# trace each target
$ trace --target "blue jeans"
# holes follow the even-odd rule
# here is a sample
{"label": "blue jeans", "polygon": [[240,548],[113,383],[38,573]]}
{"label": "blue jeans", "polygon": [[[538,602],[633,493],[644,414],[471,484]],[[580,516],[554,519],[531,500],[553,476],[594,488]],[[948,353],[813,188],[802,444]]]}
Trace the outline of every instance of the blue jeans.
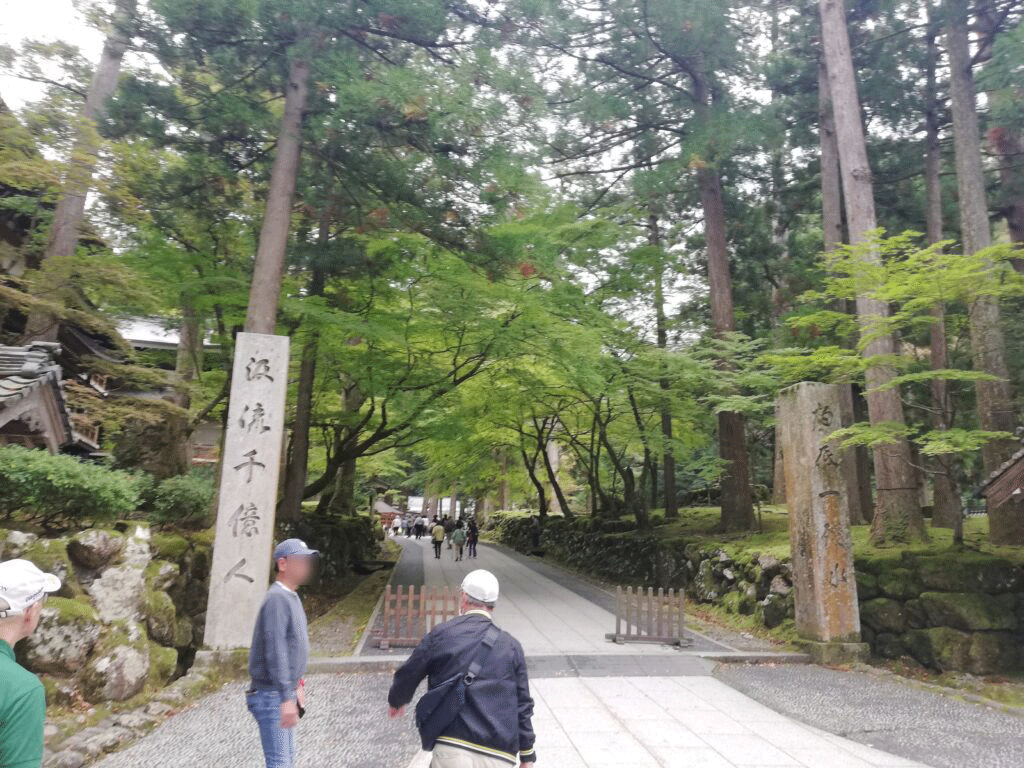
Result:
{"label": "blue jeans", "polygon": [[286,729],[281,727],[281,704],[279,692],[274,691],[249,691],[247,695],[247,707],[257,721],[267,768],[292,768],[295,761],[295,728]]}

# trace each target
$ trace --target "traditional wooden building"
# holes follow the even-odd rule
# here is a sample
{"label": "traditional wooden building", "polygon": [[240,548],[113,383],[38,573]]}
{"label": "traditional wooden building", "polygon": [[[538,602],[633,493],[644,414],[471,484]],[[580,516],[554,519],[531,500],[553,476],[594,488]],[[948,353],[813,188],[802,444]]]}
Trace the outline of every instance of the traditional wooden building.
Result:
{"label": "traditional wooden building", "polygon": [[1024,544],[1024,447],[1001,465],[977,490],[976,495],[985,499],[987,511],[1001,510],[1006,513],[998,516],[1006,530],[999,533],[998,541]]}
{"label": "traditional wooden building", "polygon": [[64,396],[62,385],[62,368],[55,362],[60,350],[60,344],[37,342],[21,347],[0,346],[0,444],[17,444],[25,447],[46,449],[53,453],[62,452],[86,455],[99,450],[99,428],[71,412]]}

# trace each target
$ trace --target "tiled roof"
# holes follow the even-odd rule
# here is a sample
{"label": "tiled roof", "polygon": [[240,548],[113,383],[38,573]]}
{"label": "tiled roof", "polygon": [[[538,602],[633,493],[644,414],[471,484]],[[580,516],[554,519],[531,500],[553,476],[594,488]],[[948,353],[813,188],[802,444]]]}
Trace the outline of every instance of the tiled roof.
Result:
{"label": "tiled roof", "polygon": [[60,344],[50,343],[35,343],[28,346],[20,347],[0,346],[0,410],[25,397],[38,387],[51,383],[59,388],[61,377],[61,369],[54,359],[60,348]]}
{"label": "tiled roof", "polygon": [[62,370],[55,360],[61,349],[61,344],[55,343],[37,342],[21,347],[0,346],[0,415],[8,408],[13,406],[43,387],[51,387],[56,399],[63,436],[57,439],[62,443],[75,443],[92,450],[99,448],[93,437],[79,434],[74,428],[62,388]]}
{"label": "tiled roof", "polygon": [[1024,448],[1021,448],[989,475],[989,477],[980,485],[975,494],[976,497],[980,497],[983,492],[987,488],[1013,466],[1022,459],[1024,459]]}

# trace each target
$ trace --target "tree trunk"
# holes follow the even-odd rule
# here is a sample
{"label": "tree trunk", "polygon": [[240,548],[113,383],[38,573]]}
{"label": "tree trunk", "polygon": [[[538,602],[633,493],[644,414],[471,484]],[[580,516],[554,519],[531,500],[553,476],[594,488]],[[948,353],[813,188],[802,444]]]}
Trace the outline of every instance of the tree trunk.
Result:
{"label": "tree trunk", "polygon": [[355,516],[357,512],[355,501],[356,459],[347,459],[342,463],[336,476],[333,492],[328,508],[328,514],[335,516]]}
{"label": "tree trunk", "polygon": [[[696,178],[703,211],[712,329],[716,335],[724,335],[735,329],[729,254],[723,196],[719,172],[708,157],[696,170]],[[756,524],[751,486],[749,461],[745,433],[745,419],[742,413],[721,413],[719,417],[719,453],[726,465],[721,481],[721,528],[726,531],[753,530]],[[712,103],[712,93],[706,75],[699,73],[694,79],[696,108],[701,121],[709,121]]]}
{"label": "tree trunk", "polygon": [[452,519],[456,519],[458,514],[457,510],[458,502],[457,484],[452,484],[449,503],[450,505],[449,514]]}
{"label": "tree trunk", "polygon": [[181,319],[179,323],[179,337],[176,354],[175,377],[182,386],[176,388],[174,403],[187,410],[191,404],[191,398],[186,385],[197,378],[202,371],[203,339],[202,322],[189,295],[184,291],[180,297]]}
{"label": "tree trunk", "polygon": [[[700,191],[704,215],[713,332],[720,335],[734,330],[734,322],[729,261],[721,183],[717,170],[711,167],[703,167],[697,170],[697,183]],[[756,524],[750,482],[750,472],[745,433],[745,419],[742,413],[719,413],[719,455],[727,464],[721,480],[721,526],[726,532],[752,530]]]}
{"label": "tree trunk", "polygon": [[[545,464],[545,468],[553,494],[564,517],[568,519],[572,519],[573,515],[558,478],[558,467],[555,466],[550,456],[549,449],[543,452],[543,459]],[[557,443],[549,442],[549,446],[553,445],[557,446]]]}
{"label": "tree trunk", "polygon": [[[300,516],[308,469],[310,436],[319,340],[319,331],[312,331],[303,348],[297,391],[295,418],[292,429],[291,452],[286,474],[285,487],[279,509],[280,516],[287,520],[295,520]],[[310,296],[319,296],[323,294],[325,278],[322,268],[314,266],[309,291]],[[322,217],[318,239],[321,244],[326,244],[329,230],[326,221]]]}
{"label": "tree trunk", "polygon": [[[136,0],[116,0],[110,29],[105,40],[100,59],[91,80],[75,131],[75,137],[65,176],[55,210],[42,260],[44,266],[49,263],[65,261],[73,257],[77,246],[84,217],[87,195],[91,189],[101,142],[96,128],[105,115],[108,102],[116,90],[123,58],[131,43],[136,13]],[[59,328],[57,319],[45,313],[33,313],[28,319],[24,335],[27,340],[56,341]],[[45,289],[51,294],[54,290],[54,285],[48,284]]]}
{"label": "tree trunk", "polygon": [[[664,506],[666,518],[674,518],[678,516],[678,504],[675,477],[675,463],[672,444],[673,436],[672,410],[670,396],[671,382],[664,370],[666,363],[662,360],[663,371],[659,379],[659,387],[662,397],[659,405],[661,430],[663,443],[662,458],[662,482],[664,497]],[[667,322],[665,307],[663,266],[659,258],[659,263],[656,269],[654,291],[654,296],[656,327],[656,342],[663,355],[667,354],[668,340]],[[659,248],[661,244],[659,221],[656,214],[650,214],[648,221],[648,236],[650,244]],[[652,474],[652,485],[656,485],[656,478]],[[656,499],[651,502],[656,504]]]}
{"label": "tree trunk", "polygon": [[[947,50],[950,68],[950,91],[962,242],[965,253],[974,254],[992,245],[987,205],[984,172],[982,162],[975,92],[969,46],[967,8],[965,3],[947,1]],[[983,430],[1013,433],[1014,423],[999,302],[997,297],[979,297],[970,308],[969,321],[974,369],[995,376],[997,381],[978,381],[975,385],[978,425]],[[1013,453],[1016,447],[1015,440],[993,440],[982,448],[983,471],[986,477]]]}
{"label": "tree trunk", "polygon": [[[877,226],[873,197],[873,187],[850,48],[844,8],[841,0],[819,0],[825,57],[839,148],[842,183],[850,241],[855,245],[866,243]],[[927,534],[917,499],[917,485],[908,441],[904,438],[899,438],[873,449],[877,490],[877,504],[872,524],[872,540],[877,545],[889,542],[904,542],[927,539]],[[880,389],[892,381],[896,372],[889,366],[873,363],[866,371],[868,409],[871,426],[894,425],[902,427],[905,423],[900,393],[894,388]],[[871,333],[878,320],[888,316],[888,306],[880,301],[861,296],[857,301],[857,312],[863,333]],[[875,360],[889,358],[896,354],[896,344],[891,334],[874,338],[863,351],[864,357]],[[874,262],[879,257],[875,249],[867,249],[862,256]]]}
{"label": "tree trunk", "polygon": [[508,455],[506,449],[501,449],[501,453],[499,461],[500,471],[499,489],[498,498],[499,511],[507,511],[510,506],[509,492],[510,490],[508,476],[509,468],[508,463]]}
{"label": "tree trunk", "polygon": [[1011,241],[1015,243],[1024,243],[1024,168],[1024,143],[1021,139],[1020,131],[1014,126],[1001,125],[994,128],[990,133],[991,144],[999,162],[1001,191],[1000,209],[1006,220]]}
{"label": "tree trunk", "polygon": [[[818,76],[819,116],[819,141],[821,153],[821,185],[823,246],[825,253],[831,253],[843,244],[843,229],[840,158],[826,65],[824,59],[819,59]],[[870,522],[872,514],[870,464],[867,449],[862,446],[842,451],[843,474],[848,490],[850,525],[858,525]],[[853,382],[839,383],[840,421],[843,427],[850,426],[856,421],[855,415]],[[852,309],[843,301],[842,311],[849,313]]]}
{"label": "tree trunk", "polygon": [[540,456],[536,453],[531,461],[525,449],[521,452],[523,461],[529,477],[537,492],[538,506],[538,515],[542,518],[546,518],[548,511],[548,505],[545,486],[543,481],[538,474],[536,470],[537,461]]}
{"label": "tree trunk", "polygon": [[292,209],[300,159],[302,125],[307,99],[310,64],[306,57],[293,50],[286,84],[284,114],[281,121],[254,267],[245,326],[246,332],[274,334],[284,271],[287,244],[291,227]]}
{"label": "tree trunk", "polygon": [[[942,154],[940,139],[941,120],[936,78],[936,70],[939,56],[937,43],[938,31],[929,0],[928,14],[929,20],[926,43],[925,142],[926,229],[928,242],[934,245],[943,239],[943,222],[941,176]],[[954,539],[962,541],[962,515],[960,502],[952,476],[952,460],[947,457],[935,457],[930,462],[933,480],[933,502],[932,523],[933,527],[954,529]],[[931,369],[938,370],[948,369],[948,352],[945,323],[945,304],[939,303],[932,310],[934,321],[930,329]],[[952,416],[947,380],[936,378],[931,381],[933,427],[938,430],[950,429]]]}

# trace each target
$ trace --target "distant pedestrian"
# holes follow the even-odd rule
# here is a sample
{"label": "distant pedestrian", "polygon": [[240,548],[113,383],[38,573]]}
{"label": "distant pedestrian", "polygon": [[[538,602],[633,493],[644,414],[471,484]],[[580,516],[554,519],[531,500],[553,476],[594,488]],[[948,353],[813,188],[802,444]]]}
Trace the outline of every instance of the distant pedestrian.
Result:
{"label": "distant pedestrian", "polygon": [[530,534],[532,550],[535,552],[540,549],[541,535],[541,523],[539,515],[534,515],[531,520]]}
{"label": "distant pedestrian", "polygon": [[309,644],[306,614],[297,590],[311,579],[318,552],[306,546],[302,540],[292,538],[282,541],[275,549],[273,555],[277,572],[276,580],[268,589],[256,621],[249,658],[249,669],[252,681],[247,694],[247,704],[258,725],[267,768],[292,768],[295,761],[295,727],[306,709],[304,677],[309,653]]}
{"label": "distant pedestrian", "polygon": [[519,642],[492,624],[491,613],[500,593],[497,579],[488,571],[476,570],[467,575],[463,582],[459,616],[433,628],[402,667],[396,671],[388,697],[390,717],[399,717],[424,678],[428,678],[428,689],[416,706],[416,718],[423,748],[434,752],[430,768],[507,768],[510,764],[528,768],[536,761],[532,720],[533,708],[524,653]]}
{"label": "distant pedestrian", "polygon": [[459,561],[463,560],[463,555],[467,537],[466,532],[460,520],[451,534],[450,539],[455,548],[455,560]]}
{"label": "distant pedestrian", "polygon": [[444,525],[446,533],[447,545],[448,549],[451,550],[453,544],[451,536],[456,526],[454,519],[450,516],[447,516],[444,520]]}
{"label": "distant pedestrian", "polygon": [[441,555],[441,549],[445,539],[446,533],[443,524],[439,521],[435,520],[431,533],[433,546],[434,548],[435,559],[440,559]]}
{"label": "distant pedestrian", "polygon": [[475,559],[477,556],[477,546],[479,539],[479,529],[475,519],[471,518],[468,523],[467,530],[467,557]]}
{"label": "distant pedestrian", "polygon": [[32,634],[38,626],[45,596],[60,589],[61,583],[58,577],[44,572],[28,560],[15,559],[0,563],[0,765],[4,768],[40,768],[44,754],[44,732],[46,705],[43,685],[35,675],[17,664],[13,648],[21,640]]}

